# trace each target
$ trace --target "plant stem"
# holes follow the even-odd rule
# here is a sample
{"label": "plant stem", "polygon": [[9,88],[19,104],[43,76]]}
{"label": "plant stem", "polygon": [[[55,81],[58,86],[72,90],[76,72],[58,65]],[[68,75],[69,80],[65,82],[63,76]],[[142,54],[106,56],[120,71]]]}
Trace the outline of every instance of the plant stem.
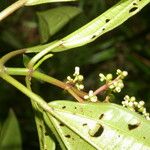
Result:
{"label": "plant stem", "polygon": [[11,5],[2,11],[0,13],[0,21],[1,21],[11,14],[18,9],[23,6],[24,6],[24,4],[28,1],[26,0],[20,0],[16,2]]}
{"label": "plant stem", "polygon": [[[39,72],[37,71],[33,71],[32,76],[33,77],[40,80],[44,81],[59,87],[63,89],[67,89],[71,87],[67,84],[65,83],[64,83],[61,81],[47,75]],[[23,68],[7,68],[9,67],[5,68],[5,70],[8,74],[13,75],[21,75],[25,76],[28,75],[29,71],[29,69]]]}
{"label": "plant stem", "polygon": [[20,49],[22,50],[18,50],[10,52],[2,57],[0,60],[0,64],[3,65],[10,59],[15,56],[21,54],[25,53],[26,50],[24,49]]}
{"label": "plant stem", "polygon": [[107,83],[104,85],[100,87],[96,90],[95,90],[93,94],[96,95],[102,92],[107,90],[109,87],[111,85],[115,82],[120,79],[120,76],[117,77],[109,83]]}
{"label": "plant stem", "polygon": [[96,95],[108,89],[109,85],[107,84],[104,85],[100,87],[95,91],[94,92],[93,94]]}
{"label": "plant stem", "polygon": [[51,113],[52,112],[52,108],[50,108],[46,102],[39,96],[36,94],[32,92],[19,82],[10,76],[5,73],[1,73],[0,76],[0,77],[15,87],[30,98],[34,100],[34,102],[35,102],[45,110]]}
{"label": "plant stem", "polygon": [[43,110],[47,112],[51,115],[56,118],[60,121],[66,125],[67,125],[65,121],[62,118],[55,110],[54,108],[50,106],[38,95],[34,93],[27,88],[19,82],[10,76],[3,72],[3,74],[1,71],[0,76],[0,77],[15,87],[20,91],[26,95],[30,98],[31,98],[33,102],[37,103],[37,105],[39,105]]}
{"label": "plant stem", "polygon": [[33,70],[33,67],[36,62],[48,53],[53,49],[61,45],[62,43],[62,41],[57,41],[55,42],[51,45],[40,52],[33,57],[28,64],[28,68],[31,70]]}
{"label": "plant stem", "polygon": [[[73,87],[72,87],[69,85],[61,81],[47,75],[39,72],[37,71],[33,71],[32,76],[33,77],[35,78],[46,82],[52,84],[61,88],[68,91],[72,96],[80,102],[83,102],[82,98],[84,97],[84,95],[88,95],[85,92],[79,91]],[[5,67],[5,72],[11,75],[21,75],[26,76],[28,74],[29,70],[30,69],[22,68],[11,68],[7,67],[6,69]],[[83,97],[81,98],[79,97]]]}
{"label": "plant stem", "polygon": [[[44,127],[43,114],[42,115],[43,111],[41,108],[41,107],[38,106],[36,102],[35,103],[33,99],[29,99],[31,100],[32,107],[34,112],[34,117],[36,125],[37,131],[38,131],[38,135],[40,147],[41,150],[44,146],[44,140],[43,138],[44,134],[43,136],[44,132],[43,134],[44,130],[43,132],[45,125]],[[26,85],[29,90],[32,91],[31,86],[31,81],[28,77],[27,75],[26,77]]]}
{"label": "plant stem", "polygon": [[75,99],[76,99],[81,103],[83,103],[85,101],[81,98],[80,98],[71,88],[67,90],[71,95],[75,97]]}

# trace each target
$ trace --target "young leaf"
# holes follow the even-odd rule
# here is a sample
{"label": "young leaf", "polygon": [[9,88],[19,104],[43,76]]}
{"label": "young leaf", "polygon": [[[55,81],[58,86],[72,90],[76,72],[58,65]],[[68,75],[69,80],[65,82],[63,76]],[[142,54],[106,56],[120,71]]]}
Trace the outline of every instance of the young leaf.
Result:
{"label": "young leaf", "polygon": [[[132,149],[149,150],[150,148],[150,136],[149,132],[150,128],[149,124],[150,122],[140,115],[125,108],[121,106],[115,104],[107,103],[78,103],[66,101],[56,101],[49,104],[60,117],[60,120],[51,118],[51,123],[55,126],[60,137],[64,142],[66,146],[68,145],[74,147],[76,147],[79,142],[79,138],[76,138],[76,140],[74,143],[72,137],[79,136],[85,141],[84,144],[87,143],[94,149],[113,149],[117,150],[124,149],[134,150]],[[66,126],[65,127],[61,125],[59,124],[62,123]]]}
{"label": "young leaf", "polygon": [[49,38],[57,32],[69,22],[70,20],[81,12],[81,9],[80,9],[76,7],[67,6],[63,6],[61,7],[55,8],[48,10],[40,12],[37,13],[39,21],[39,30],[41,37],[41,41],[43,42],[47,42]]}
{"label": "young leaf", "polygon": [[23,63],[26,68],[28,64],[31,59],[30,57],[24,54],[23,55]]}
{"label": "young leaf", "polygon": [[78,1],[76,0],[27,0],[26,5],[25,3],[26,6],[37,5],[45,3],[59,2],[65,2],[74,1]]}

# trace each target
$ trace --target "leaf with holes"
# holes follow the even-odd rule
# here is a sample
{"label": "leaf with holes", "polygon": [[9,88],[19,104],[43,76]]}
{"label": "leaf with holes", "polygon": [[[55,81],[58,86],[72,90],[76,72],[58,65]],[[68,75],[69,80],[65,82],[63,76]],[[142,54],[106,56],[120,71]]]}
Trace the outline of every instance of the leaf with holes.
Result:
{"label": "leaf with holes", "polygon": [[[47,45],[43,45],[43,48],[46,48],[53,52],[57,52],[66,50],[81,46],[89,43],[92,42],[100,36],[113,29],[120,25],[128,19],[137,13],[145,6],[150,2],[150,0],[121,0],[121,1],[105,12],[98,17],[93,20],[84,26],[67,36],[60,41],[62,41],[60,45],[58,47],[51,49],[50,50],[51,46]],[[32,48],[34,49],[30,48],[25,52],[38,52],[42,50],[42,47],[40,46],[36,48],[38,49]]]}
{"label": "leaf with holes", "polygon": [[63,143],[64,147],[71,150],[80,149],[84,147],[88,147],[85,149],[105,149],[109,150],[116,149],[114,150],[127,149],[131,150],[135,149],[146,150],[150,150],[150,134],[147,132],[150,131],[150,121],[147,120],[140,115],[125,108],[121,106],[115,104],[107,103],[82,103],[84,104],[74,102],[64,101],[56,101],[49,104],[53,109],[56,114],[60,116],[59,120],[49,115],[52,124],[55,129],[54,133],[57,132],[57,138],[59,137]]}

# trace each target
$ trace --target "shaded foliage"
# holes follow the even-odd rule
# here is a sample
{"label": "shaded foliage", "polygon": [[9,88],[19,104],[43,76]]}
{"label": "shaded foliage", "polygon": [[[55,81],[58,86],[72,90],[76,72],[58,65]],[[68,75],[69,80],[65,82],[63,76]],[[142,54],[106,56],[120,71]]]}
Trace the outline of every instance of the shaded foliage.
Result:
{"label": "shaded foliage", "polygon": [[[64,80],[68,74],[72,74],[74,66],[80,66],[83,73],[86,78],[85,82],[87,89],[96,89],[99,85],[98,75],[100,71],[105,73],[112,72],[119,68],[129,71],[129,75],[126,81],[125,89],[121,92],[120,96],[116,95],[115,102],[120,104],[125,94],[132,95],[145,100],[147,108],[150,108],[150,104],[149,99],[150,95],[149,91],[150,61],[150,30],[149,23],[150,25],[149,12],[149,6],[147,6],[138,14],[116,29],[102,36],[92,43],[75,49],[74,50],[58,53],[50,61],[48,60],[42,64],[42,71],[62,80]],[[39,28],[36,13],[43,10],[54,8],[61,5],[65,6],[66,3],[53,4],[43,5],[25,8],[23,8],[16,12],[11,16],[4,20],[4,22],[0,24],[0,44],[1,50],[0,54],[1,56],[13,50],[36,45],[40,42]],[[2,121],[7,115],[9,108],[13,108],[19,120],[23,139],[23,149],[38,149],[37,135],[34,122],[33,121],[33,113],[29,103],[24,96],[10,86],[6,84],[0,78],[0,116],[5,116],[0,118]],[[104,1],[92,0],[82,0],[78,3],[72,2],[66,4],[70,6],[78,6],[82,9],[81,13],[65,25],[61,30],[48,39],[51,41],[61,38],[82,26],[86,23],[93,19],[115,3],[109,0]],[[57,99],[64,99],[69,97],[66,92],[42,82],[38,83],[34,81],[33,86],[34,91],[49,101],[56,99],[56,93],[57,95]],[[23,63],[21,58],[17,58],[11,61],[16,67]],[[3,0],[0,9],[1,10],[10,5]],[[24,78],[22,77],[18,77],[19,81],[23,82]]]}

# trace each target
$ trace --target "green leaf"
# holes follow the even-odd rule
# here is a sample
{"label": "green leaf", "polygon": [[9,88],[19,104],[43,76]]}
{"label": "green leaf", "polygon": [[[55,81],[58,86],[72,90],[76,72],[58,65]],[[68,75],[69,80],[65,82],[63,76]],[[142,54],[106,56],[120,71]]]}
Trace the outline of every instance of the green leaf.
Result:
{"label": "green leaf", "polygon": [[23,63],[26,68],[28,64],[31,59],[30,57],[24,54],[23,55]]}
{"label": "green leaf", "polygon": [[1,125],[0,136],[0,149],[3,150],[10,150],[8,149],[15,150],[19,150],[23,149],[21,147],[22,143],[21,139],[21,135],[18,122],[16,117],[13,111],[11,110],[9,113],[8,117],[5,122]]}
{"label": "green leaf", "polygon": [[40,112],[36,112],[35,117],[36,124],[38,133],[40,146],[40,150],[44,150],[48,149],[46,150],[50,149],[48,148],[51,147],[51,150],[55,150],[55,143],[51,135],[51,132],[50,134],[48,129],[47,131],[47,129],[44,122],[43,117],[44,112],[43,114],[40,114]]}
{"label": "green leaf", "polygon": [[81,12],[81,9],[80,9],[76,7],[66,6],[61,6],[63,7],[54,8],[49,10],[43,11],[37,13],[39,21],[39,30],[41,37],[41,41],[43,42],[47,42],[49,38],[57,32],[69,22],[70,20]]}
{"label": "green leaf", "polygon": [[150,75],[150,67],[145,65],[142,61],[141,63],[141,60],[135,57],[137,56],[135,55],[136,56],[132,55],[128,55],[128,60],[130,61],[138,68],[146,74]]}
{"label": "green leaf", "polygon": [[101,62],[107,60],[109,60],[115,57],[115,50],[116,49],[113,48],[100,52],[97,53],[92,56],[91,57],[88,61],[88,62],[93,64]]}
{"label": "green leaf", "polygon": [[[89,43],[92,42],[100,36],[109,31],[115,28],[120,25],[128,19],[137,13],[145,6],[150,2],[150,0],[138,0],[140,1],[134,0],[121,0],[121,1],[108,10],[98,17],[87,24],[61,40],[62,42],[59,47],[52,49],[48,50],[52,52],[57,52],[66,50],[81,46]],[[42,45],[46,48],[48,48],[50,47],[46,45]],[[32,48],[30,48],[29,51],[32,52]],[[41,47],[39,47],[39,51],[41,51]]]}
{"label": "green leaf", "polygon": [[26,5],[25,3],[26,6],[37,5],[45,3],[59,2],[65,2],[74,1],[78,1],[76,0],[27,0]]}
{"label": "green leaf", "polygon": [[89,147],[86,149],[106,149],[110,150],[113,149],[118,150],[123,149],[134,150],[132,149],[149,150],[150,148],[150,135],[148,131],[150,130],[150,121],[147,120],[140,115],[125,108],[121,106],[115,104],[107,103],[82,103],[84,104],[74,102],[64,101],[56,101],[49,104],[53,109],[59,117],[59,121],[57,118],[50,116],[52,124],[57,131],[60,138],[63,142],[67,149],[77,149],[81,147]]}

